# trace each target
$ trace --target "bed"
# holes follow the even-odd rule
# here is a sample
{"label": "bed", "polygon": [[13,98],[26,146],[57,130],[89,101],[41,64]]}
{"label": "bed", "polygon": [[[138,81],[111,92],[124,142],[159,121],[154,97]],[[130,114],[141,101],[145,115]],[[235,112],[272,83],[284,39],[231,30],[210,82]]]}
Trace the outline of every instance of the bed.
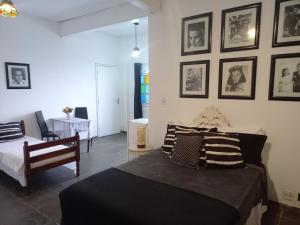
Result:
{"label": "bed", "polygon": [[72,162],[76,162],[76,175],[79,176],[80,170],[79,166],[80,158],[80,145],[78,133],[73,137],[47,142],[25,135],[25,128],[24,121],[20,121],[23,137],[17,140],[1,143],[0,144],[0,169],[13,178],[19,181],[22,187],[30,187],[31,176],[36,173],[59,166],[67,164]]}
{"label": "bed", "polygon": [[[142,225],[164,225],[169,224],[176,225],[189,224],[210,225],[260,225],[262,214],[266,211],[267,201],[267,189],[266,172],[263,164],[259,165],[249,164],[242,168],[228,169],[209,169],[202,167],[196,170],[179,166],[171,162],[165,154],[158,149],[146,155],[118,167],[109,169],[94,175],[67,188],[60,193],[60,199],[62,214],[62,225],[106,225],[119,224]],[[214,120],[226,121],[219,116],[213,115]],[[204,116],[196,118],[203,121]]]}

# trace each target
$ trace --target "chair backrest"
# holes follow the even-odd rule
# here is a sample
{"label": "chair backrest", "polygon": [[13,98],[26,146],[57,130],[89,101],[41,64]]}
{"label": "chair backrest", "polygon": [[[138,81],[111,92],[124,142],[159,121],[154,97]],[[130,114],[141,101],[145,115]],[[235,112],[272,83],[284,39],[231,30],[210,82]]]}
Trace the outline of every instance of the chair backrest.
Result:
{"label": "chair backrest", "polygon": [[87,107],[75,107],[74,115],[76,118],[87,119],[88,119],[88,116]]}
{"label": "chair backrest", "polygon": [[35,112],[35,113],[37,120],[39,126],[42,134],[45,133],[49,132],[48,131],[48,127],[45,121],[43,116],[42,111],[39,111]]}

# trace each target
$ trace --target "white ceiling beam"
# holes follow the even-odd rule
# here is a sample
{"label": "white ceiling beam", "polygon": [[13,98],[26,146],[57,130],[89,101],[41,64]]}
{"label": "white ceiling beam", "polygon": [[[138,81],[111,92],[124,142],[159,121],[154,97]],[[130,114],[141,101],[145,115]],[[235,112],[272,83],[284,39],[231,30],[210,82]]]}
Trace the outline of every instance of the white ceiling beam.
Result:
{"label": "white ceiling beam", "polygon": [[127,0],[127,2],[131,3],[133,5],[149,12],[149,13],[153,13],[160,10],[161,8],[161,0]]}
{"label": "white ceiling beam", "polygon": [[121,22],[127,21],[138,18],[147,16],[150,13],[132,4],[125,3],[114,7],[94,13],[80,17],[75,18],[61,22],[60,23],[60,36],[66,36],[72,34],[86,31],[91,30]]}

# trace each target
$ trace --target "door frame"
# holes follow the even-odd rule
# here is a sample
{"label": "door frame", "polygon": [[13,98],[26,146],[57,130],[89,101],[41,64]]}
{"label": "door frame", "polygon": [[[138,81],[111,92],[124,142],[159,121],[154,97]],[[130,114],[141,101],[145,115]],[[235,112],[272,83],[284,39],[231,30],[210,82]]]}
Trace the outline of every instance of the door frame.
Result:
{"label": "door frame", "polygon": [[96,92],[96,109],[97,125],[97,137],[101,137],[99,135],[99,94],[98,87],[99,87],[98,83],[99,79],[99,76],[98,71],[99,73],[98,67],[118,67],[118,65],[114,64],[107,64],[99,63],[95,63],[95,76]]}

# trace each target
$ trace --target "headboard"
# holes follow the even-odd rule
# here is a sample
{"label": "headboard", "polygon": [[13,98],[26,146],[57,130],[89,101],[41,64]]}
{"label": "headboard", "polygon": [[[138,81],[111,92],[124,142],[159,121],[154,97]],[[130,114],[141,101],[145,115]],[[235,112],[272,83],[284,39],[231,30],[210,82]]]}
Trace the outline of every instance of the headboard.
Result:
{"label": "headboard", "polygon": [[198,125],[206,127],[231,127],[231,125],[229,121],[227,119],[218,109],[213,106],[208,106],[210,107],[205,108],[203,112],[202,112],[194,119],[192,123]]}
{"label": "headboard", "polygon": [[20,121],[21,128],[23,135],[27,134],[25,132],[25,124],[23,120]]}

